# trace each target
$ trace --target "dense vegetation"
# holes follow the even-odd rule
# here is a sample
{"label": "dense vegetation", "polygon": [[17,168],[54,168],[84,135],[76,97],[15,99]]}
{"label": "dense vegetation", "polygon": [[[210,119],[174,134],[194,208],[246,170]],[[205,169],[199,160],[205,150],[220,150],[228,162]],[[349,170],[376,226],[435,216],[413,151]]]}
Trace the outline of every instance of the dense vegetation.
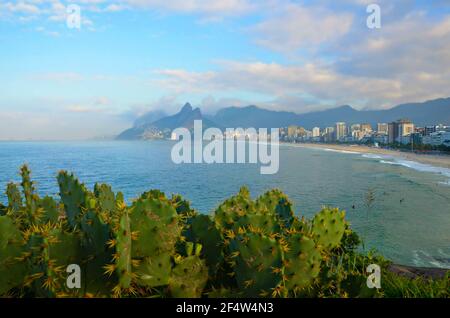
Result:
{"label": "dense vegetation", "polygon": [[[97,184],[91,192],[72,175],[62,171],[57,177],[60,189],[60,202],[49,196],[38,197],[27,166],[21,169],[21,191],[16,184],[11,183],[7,185],[8,206],[0,205],[0,296],[7,297],[448,297],[450,293],[449,275],[442,280],[410,279],[395,275],[387,270],[389,262],[373,253],[363,255],[356,250],[360,241],[345,219],[345,212],[325,207],[311,220],[297,217],[288,198],[279,190],[271,190],[253,201],[246,187],[219,205],[212,216],[197,213],[178,194],[169,198],[157,189],[144,193],[128,206],[120,193],[115,194],[107,184]],[[382,289],[368,289],[366,267],[374,263],[380,265],[382,270]],[[66,286],[68,264],[78,264],[81,269],[81,288],[70,289]]]}

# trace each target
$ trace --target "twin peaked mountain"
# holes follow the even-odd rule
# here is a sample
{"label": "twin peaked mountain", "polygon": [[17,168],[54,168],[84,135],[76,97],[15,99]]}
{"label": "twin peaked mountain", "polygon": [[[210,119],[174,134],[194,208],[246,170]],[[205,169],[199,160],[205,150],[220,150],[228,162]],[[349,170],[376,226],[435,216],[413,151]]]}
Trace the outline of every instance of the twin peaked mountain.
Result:
{"label": "twin peaked mountain", "polygon": [[332,126],[341,121],[349,123],[369,123],[375,128],[377,123],[387,123],[402,118],[407,118],[411,120],[418,126],[435,125],[439,123],[450,124],[450,98],[443,98],[420,103],[402,104],[386,110],[376,110],[358,111],[347,105],[322,111],[300,114],[292,112],[268,110],[254,106],[240,107],[230,107],[219,110],[214,116],[203,116],[199,108],[193,109],[189,103],[185,104],[179,113],[167,117],[163,111],[150,112],[138,118],[135,122],[133,127],[121,133],[116,139],[123,140],[135,140],[169,136],[172,130],[179,127],[192,128],[195,120],[203,120],[203,128],[214,127],[223,129],[240,127],[245,128],[251,127],[258,128],[271,128],[286,127],[290,125],[298,125],[310,129],[317,126],[322,128]]}
{"label": "twin peaked mountain", "polygon": [[220,127],[211,121],[203,117],[199,108],[193,109],[189,103],[186,103],[181,110],[181,111],[174,115],[166,116],[162,111],[150,112],[138,118],[135,122],[133,127],[126,130],[116,137],[120,140],[135,140],[170,136],[170,132],[175,129],[181,127],[192,129],[195,120],[203,120],[203,127]]}

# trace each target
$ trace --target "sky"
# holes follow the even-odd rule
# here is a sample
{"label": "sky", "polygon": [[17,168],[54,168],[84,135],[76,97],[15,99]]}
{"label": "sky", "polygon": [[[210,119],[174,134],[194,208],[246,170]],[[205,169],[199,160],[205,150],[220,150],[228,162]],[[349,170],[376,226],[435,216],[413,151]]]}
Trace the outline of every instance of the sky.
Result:
{"label": "sky", "polygon": [[[201,108],[202,112],[212,114],[222,107],[255,105],[275,110],[285,110],[303,113],[349,104],[356,109],[382,109],[408,102],[418,102],[450,96],[450,0],[421,1],[405,0],[318,0],[314,1],[286,0],[85,0],[71,1],[49,0],[0,0],[0,140],[82,139],[113,135],[131,126],[137,117],[151,110],[165,110],[168,114],[177,112],[186,101]],[[381,28],[369,28],[367,6],[374,3],[380,7]],[[80,8],[80,28],[73,27],[72,11],[68,11],[74,4]]]}

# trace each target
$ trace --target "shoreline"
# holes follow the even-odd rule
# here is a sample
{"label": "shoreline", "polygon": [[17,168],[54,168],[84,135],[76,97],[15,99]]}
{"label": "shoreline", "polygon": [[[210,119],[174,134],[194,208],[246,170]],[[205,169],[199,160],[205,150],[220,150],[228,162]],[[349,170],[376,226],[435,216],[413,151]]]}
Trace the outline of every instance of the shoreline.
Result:
{"label": "shoreline", "polygon": [[446,155],[442,155],[418,154],[409,152],[405,152],[387,149],[364,146],[365,145],[347,145],[327,144],[305,143],[286,143],[284,142],[281,144],[295,147],[320,149],[324,150],[328,149],[345,152],[350,152],[364,154],[372,154],[376,155],[389,156],[432,166],[450,169],[450,156]]}

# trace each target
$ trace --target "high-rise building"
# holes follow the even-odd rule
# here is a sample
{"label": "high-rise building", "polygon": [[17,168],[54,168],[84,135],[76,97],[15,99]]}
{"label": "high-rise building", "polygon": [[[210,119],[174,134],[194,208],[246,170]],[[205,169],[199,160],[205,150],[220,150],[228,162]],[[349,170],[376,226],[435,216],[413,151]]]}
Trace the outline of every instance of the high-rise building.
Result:
{"label": "high-rise building", "polygon": [[324,142],[329,142],[333,141],[334,137],[334,127],[326,127],[323,134]]}
{"label": "high-rise building", "polygon": [[377,126],[377,132],[383,134],[388,134],[388,124],[384,123],[378,123]]}
{"label": "high-rise building", "polygon": [[442,124],[439,124],[436,126],[436,130],[434,131],[439,132],[450,132],[450,126],[447,126]]}
{"label": "high-rise building", "polygon": [[436,126],[425,126],[425,135],[428,136],[432,133],[436,132]]}
{"label": "high-rise building", "polygon": [[388,124],[388,143],[392,144],[396,142],[398,135],[398,126],[396,122],[392,122]]}
{"label": "high-rise building", "polygon": [[429,144],[435,146],[444,145],[448,147],[450,147],[450,132],[442,131],[439,131],[432,133],[428,136],[424,136],[423,139],[423,143],[425,144]]}
{"label": "high-rise building", "polygon": [[363,132],[372,132],[372,129],[371,124],[367,123],[363,123],[362,125],[361,123],[361,128],[359,129]]}
{"label": "high-rise building", "polygon": [[318,127],[314,127],[312,130],[312,137],[319,137],[320,135],[320,128]]}
{"label": "high-rise building", "polygon": [[400,119],[400,120],[388,124],[388,142],[391,143],[405,143],[406,138],[404,137],[410,136],[413,132],[414,134],[414,125],[410,120],[404,119]]}
{"label": "high-rise building", "polygon": [[297,131],[298,127],[296,126],[289,126],[288,129],[288,136],[291,137],[295,137],[297,135]]}
{"label": "high-rise building", "polygon": [[301,127],[298,127],[297,130],[297,136],[301,137],[305,137],[307,134],[307,130],[306,132],[305,128]]}
{"label": "high-rise building", "polygon": [[361,125],[359,124],[352,124],[350,127],[350,132],[359,131],[361,130]]}
{"label": "high-rise building", "polygon": [[407,136],[412,134],[413,132],[414,134],[414,125],[410,120],[404,119],[402,119],[398,121],[399,126],[398,127],[399,130],[398,135],[401,136]]}
{"label": "high-rise building", "polygon": [[343,139],[346,135],[346,123],[344,122],[338,122],[336,123],[335,134],[335,140],[339,141],[339,140]]}

